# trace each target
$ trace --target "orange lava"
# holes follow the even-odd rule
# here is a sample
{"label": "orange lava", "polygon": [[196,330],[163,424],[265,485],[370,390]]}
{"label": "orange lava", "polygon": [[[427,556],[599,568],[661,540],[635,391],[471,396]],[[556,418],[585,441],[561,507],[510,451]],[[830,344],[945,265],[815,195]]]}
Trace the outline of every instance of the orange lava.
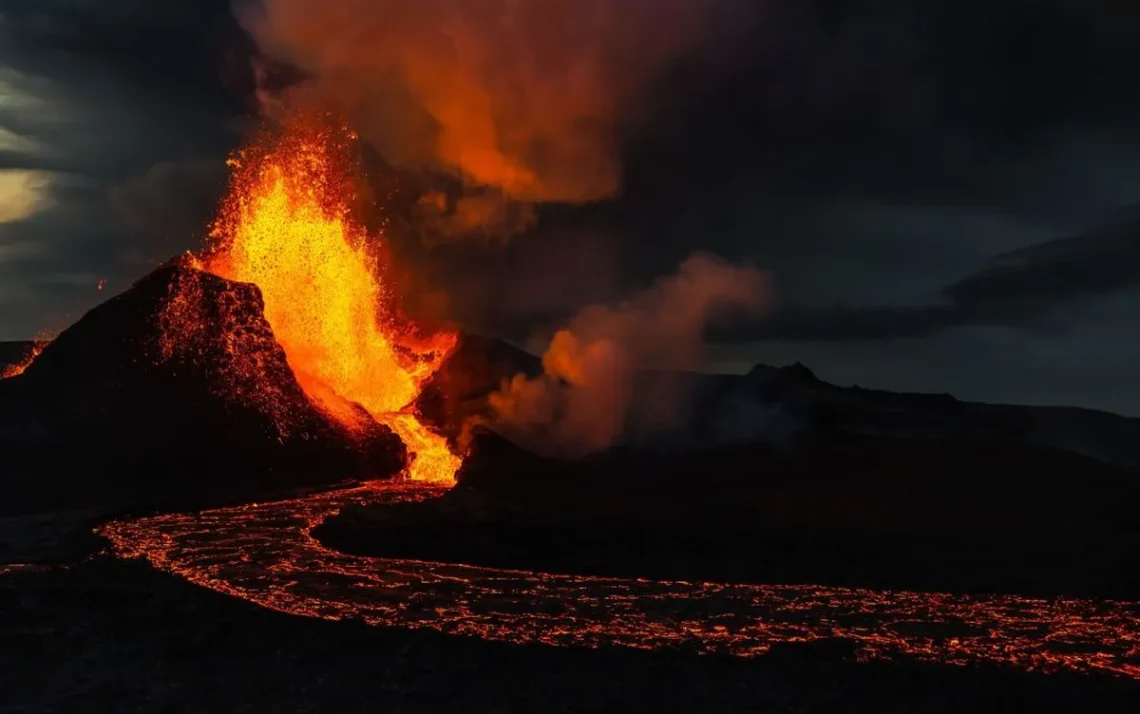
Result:
{"label": "orange lava", "polygon": [[0,380],[12,378],[23,374],[41,353],[48,343],[49,342],[35,342],[27,353],[21,358],[19,362],[9,365],[0,370]]}
{"label": "orange lava", "polygon": [[403,438],[412,460],[406,476],[414,480],[445,484],[453,483],[461,461],[444,439],[421,423],[411,406],[426,382],[456,346],[457,334],[448,331],[425,337],[399,313],[387,282],[382,257],[382,236],[371,235],[350,215],[355,167],[350,155],[355,135],[326,123],[297,120],[287,123],[280,132],[268,133],[229,161],[234,174],[202,264],[206,270],[227,279],[256,284],[264,299],[264,314],[308,398],[331,417],[353,430],[362,429],[360,408]]}
{"label": "orange lava", "polygon": [[312,537],[312,529],[347,505],[421,501],[444,493],[443,489],[394,482],[314,495],[292,500],[110,522],[96,531],[110,540],[118,558],[146,558],[152,566],[199,585],[285,613],[331,620],[357,620],[373,626],[427,629],[513,643],[594,648],[618,646],[650,650],[682,648],[688,651],[744,657],[763,656],[779,643],[837,640],[849,642],[858,660],[914,659],[951,665],[1001,665],[1042,672],[1104,673],[1140,680],[1140,603],[1072,597],[1039,598],[1008,594],[972,595],[811,585],[762,585],[640,580],[523,571],[404,559],[360,556],[331,550]]}

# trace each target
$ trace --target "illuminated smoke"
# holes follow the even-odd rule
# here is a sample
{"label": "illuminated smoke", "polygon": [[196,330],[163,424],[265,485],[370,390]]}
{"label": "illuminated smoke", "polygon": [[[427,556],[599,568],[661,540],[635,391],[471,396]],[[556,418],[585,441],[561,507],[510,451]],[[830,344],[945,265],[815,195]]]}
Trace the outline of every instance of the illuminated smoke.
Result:
{"label": "illuminated smoke", "polygon": [[[494,425],[534,450],[573,457],[598,452],[614,444],[628,427],[634,404],[635,378],[640,369],[695,370],[704,365],[703,334],[707,324],[717,311],[731,306],[759,312],[767,302],[767,283],[763,273],[751,266],[734,266],[714,257],[698,253],[685,261],[676,274],[660,280],[650,288],[617,306],[596,305],[581,310],[565,329],[557,331],[542,358],[544,374],[534,380],[518,374],[490,397]],[[664,401],[646,413],[657,422],[647,426],[666,428],[674,415]]]}
{"label": "illuminated smoke", "polygon": [[[300,67],[311,79],[292,88],[288,103],[311,102],[347,115],[389,162],[405,168],[441,171],[463,180],[463,195],[433,195],[419,205],[426,224],[442,234],[502,237],[527,227],[533,214],[526,207],[541,202],[586,202],[613,196],[620,188],[620,168],[616,147],[620,129],[638,118],[647,89],[672,59],[688,56],[706,37],[713,8],[730,0],[415,0],[263,0],[239,5],[239,16],[268,57]],[[276,96],[265,104],[271,112]]]}

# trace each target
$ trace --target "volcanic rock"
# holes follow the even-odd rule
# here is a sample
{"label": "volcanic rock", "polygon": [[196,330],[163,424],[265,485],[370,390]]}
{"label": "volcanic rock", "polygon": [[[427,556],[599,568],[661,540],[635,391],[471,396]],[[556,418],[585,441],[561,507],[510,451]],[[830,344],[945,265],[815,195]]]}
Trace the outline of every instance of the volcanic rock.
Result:
{"label": "volcanic rock", "polygon": [[118,506],[242,496],[362,478],[384,478],[401,471],[407,457],[401,440],[379,424],[369,435],[350,435],[330,422],[305,396],[263,314],[263,303],[257,286],[232,282],[186,265],[170,264],[155,270],[122,294],[97,307],[52,341],[22,375],[0,382],[0,447],[7,463],[4,473],[5,504],[11,509],[46,508],[72,504]]}

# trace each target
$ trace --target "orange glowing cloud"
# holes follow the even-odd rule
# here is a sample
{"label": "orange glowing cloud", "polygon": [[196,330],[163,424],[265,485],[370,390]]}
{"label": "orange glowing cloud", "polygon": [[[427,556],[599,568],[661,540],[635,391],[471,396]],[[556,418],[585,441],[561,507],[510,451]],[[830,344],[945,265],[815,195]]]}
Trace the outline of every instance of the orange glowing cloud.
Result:
{"label": "orange glowing cloud", "polygon": [[475,205],[435,204],[449,216],[460,212],[452,227],[460,231],[483,219],[505,228],[502,212],[491,205],[492,200],[511,202],[584,202],[610,197],[620,189],[620,164],[615,147],[620,124],[633,119],[645,89],[670,60],[694,48],[703,35],[702,24],[709,3],[686,0],[615,2],[611,0],[421,0],[413,3],[402,0],[265,0],[241,18],[269,56],[298,65],[313,79],[293,92],[289,102],[310,101],[344,112],[389,161],[401,166],[445,171],[482,190]]}
{"label": "orange glowing cloud", "polygon": [[[697,254],[684,261],[676,274],[659,279],[653,286],[616,305],[594,305],[581,310],[565,328],[556,332],[542,356],[544,375],[532,379],[517,374],[490,397],[492,425],[540,452],[576,456],[598,452],[617,442],[628,427],[634,405],[634,382],[640,369],[693,370],[704,367],[703,337],[706,326],[719,310],[728,307],[758,312],[768,305],[767,276],[752,266],[734,266],[712,256]],[[654,407],[649,429],[668,427],[671,417],[667,394]]]}

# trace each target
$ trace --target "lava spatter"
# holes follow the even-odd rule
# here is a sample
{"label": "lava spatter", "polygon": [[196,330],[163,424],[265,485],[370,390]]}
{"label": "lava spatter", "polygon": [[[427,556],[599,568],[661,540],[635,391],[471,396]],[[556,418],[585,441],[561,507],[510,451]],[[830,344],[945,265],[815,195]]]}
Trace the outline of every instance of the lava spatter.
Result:
{"label": "lava spatter", "polygon": [[[264,314],[307,398],[333,419],[351,430],[366,431],[368,419],[388,426],[405,441],[411,460],[406,475],[415,481],[451,484],[462,461],[443,438],[422,423],[412,406],[424,384],[456,347],[458,334],[446,331],[426,336],[400,314],[389,284],[381,235],[370,235],[351,215],[356,167],[352,158],[355,135],[323,118],[296,117],[273,129],[267,129],[248,147],[231,157],[232,179],[200,264],[207,271],[227,279],[257,285],[264,301]],[[185,331],[186,325],[178,325],[171,332]]]}
{"label": "lava spatter", "polygon": [[38,357],[43,350],[47,345],[49,341],[36,341],[32,345],[19,361],[0,369],[0,380],[16,377],[24,373],[27,369]]}

